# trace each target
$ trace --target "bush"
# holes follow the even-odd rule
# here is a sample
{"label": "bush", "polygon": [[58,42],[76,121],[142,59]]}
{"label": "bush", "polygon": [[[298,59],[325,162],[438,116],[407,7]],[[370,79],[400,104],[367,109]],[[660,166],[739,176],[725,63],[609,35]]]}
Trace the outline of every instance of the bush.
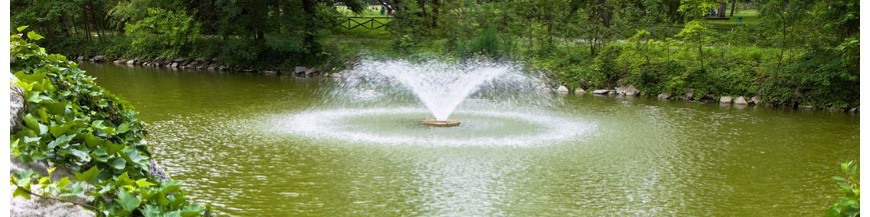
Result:
{"label": "bush", "polygon": [[248,66],[253,65],[253,62],[258,59],[258,57],[262,49],[259,45],[252,40],[241,38],[230,38],[225,41],[219,59],[225,64],[240,66]]}
{"label": "bush", "polygon": [[158,8],[147,8],[148,16],[132,24],[128,24],[125,28],[126,34],[131,37],[131,55],[136,56],[156,57],[154,56],[173,57],[188,55],[182,51],[192,50],[189,47],[200,34],[200,28],[193,18],[182,11],[170,11]]}
{"label": "bush", "polygon": [[[13,156],[26,163],[37,161],[50,162],[47,177],[29,170],[12,174],[12,181],[16,188],[13,195],[27,198],[35,196],[60,200],[69,197],[91,196],[95,199],[82,206],[93,211],[99,216],[161,216],[166,215],[199,216],[204,214],[204,207],[187,201],[186,194],[177,182],[171,180],[164,182],[149,174],[149,160],[151,155],[143,139],[147,134],[144,123],[136,117],[136,111],[126,102],[97,86],[93,78],[85,75],[75,63],[58,54],[47,54],[44,49],[31,42],[43,37],[31,31],[26,34],[29,41],[19,35],[11,35],[11,70],[18,79],[17,85],[24,89],[26,114],[23,118],[23,128],[11,136],[11,151]],[[73,180],[69,177],[53,180],[49,178],[56,167],[68,168],[74,172]],[[17,31],[22,32],[26,27],[19,27]]]}
{"label": "bush", "polygon": [[481,57],[485,57],[497,59],[509,58],[514,55],[516,48],[516,43],[513,39],[512,36],[500,34],[493,28],[487,28],[478,34],[465,40],[460,40],[456,42],[456,54],[463,58]]}

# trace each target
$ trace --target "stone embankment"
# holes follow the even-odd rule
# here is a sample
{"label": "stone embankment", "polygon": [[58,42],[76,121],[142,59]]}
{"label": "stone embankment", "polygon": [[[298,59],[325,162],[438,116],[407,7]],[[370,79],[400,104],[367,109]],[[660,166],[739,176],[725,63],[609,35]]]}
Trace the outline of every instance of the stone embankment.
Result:
{"label": "stone embankment", "polygon": [[117,65],[138,66],[160,68],[164,68],[172,70],[191,70],[214,71],[218,72],[223,71],[237,71],[247,73],[256,73],[271,76],[289,76],[312,77],[318,76],[335,77],[339,77],[340,73],[327,73],[312,67],[301,66],[297,66],[291,69],[256,69],[252,68],[238,67],[220,63],[217,58],[164,58],[160,57],[156,58],[110,59],[98,54],[97,56],[72,56],[70,59],[77,62],[106,63],[110,62]]}
{"label": "stone embankment", "polygon": [[[722,105],[732,105],[738,108],[742,108],[747,106],[762,105],[762,98],[759,96],[717,96],[711,93],[700,95],[695,93],[694,90],[690,90],[683,94],[677,95],[673,95],[669,93],[660,93],[656,95],[652,93],[643,93],[632,85],[624,87],[616,87],[612,89],[597,89],[589,91],[578,87],[572,90],[568,87],[563,85],[553,88],[544,84],[540,84],[539,90],[553,92],[564,95],[572,93],[576,95],[582,95],[588,93],[595,95],[604,96],[634,97],[645,96],[654,96],[658,99],[663,100],[696,101],[713,103],[717,102]],[[859,112],[858,107],[845,110],[849,112]],[[801,108],[809,109],[813,107],[802,107]],[[840,109],[830,109],[833,111]]]}

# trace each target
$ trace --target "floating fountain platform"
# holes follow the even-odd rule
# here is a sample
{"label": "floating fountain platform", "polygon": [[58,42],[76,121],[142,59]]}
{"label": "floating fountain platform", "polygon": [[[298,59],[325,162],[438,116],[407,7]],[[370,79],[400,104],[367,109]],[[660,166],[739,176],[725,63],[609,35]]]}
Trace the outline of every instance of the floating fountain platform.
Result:
{"label": "floating fountain platform", "polygon": [[426,119],[421,122],[425,125],[436,127],[454,127],[459,126],[461,122],[454,120],[450,120],[450,119],[443,121],[435,119]]}

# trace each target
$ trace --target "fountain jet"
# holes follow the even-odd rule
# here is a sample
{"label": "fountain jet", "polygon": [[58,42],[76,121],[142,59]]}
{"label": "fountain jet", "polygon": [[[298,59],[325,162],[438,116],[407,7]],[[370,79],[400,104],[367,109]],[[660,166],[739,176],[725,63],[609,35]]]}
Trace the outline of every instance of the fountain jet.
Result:
{"label": "fountain jet", "polygon": [[548,95],[540,93],[538,86],[543,85],[543,81],[527,76],[511,64],[474,61],[463,63],[449,63],[437,61],[419,62],[412,62],[401,60],[369,61],[363,60],[353,68],[343,73],[340,85],[343,94],[351,93],[354,97],[337,97],[351,100],[351,104],[358,104],[367,100],[380,101],[374,103],[384,103],[391,104],[409,93],[413,93],[413,98],[424,105],[434,118],[422,120],[422,124],[435,127],[454,127],[459,126],[460,122],[449,118],[459,105],[473,94],[477,94],[481,98],[508,104],[533,104],[538,101],[548,105],[552,103]]}

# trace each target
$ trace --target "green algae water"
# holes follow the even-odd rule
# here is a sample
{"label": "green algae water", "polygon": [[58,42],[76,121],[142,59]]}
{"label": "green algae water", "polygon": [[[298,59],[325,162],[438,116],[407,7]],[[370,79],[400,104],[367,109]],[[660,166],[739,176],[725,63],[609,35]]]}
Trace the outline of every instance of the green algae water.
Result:
{"label": "green algae water", "polygon": [[[299,118],[332,110],[323,106],[331,100],[326,92],[339,87],[332,79],[308,79],[244,74],[168,70],[107,65],[82,65],[98,84],[134,104],[150,128],[149,143],[155,158],[173,178],[183,182],[195,201],[209,204],[222,216],[819,216],[840,196],[831,177],[839,174],[838,163],[859,158],[859,116],[855,114],[726,106],[710,103],[667,102],[644,98],[630,99],[586,95],[561,97],[562,104],[527,127],[526,120],[485,115],[495,109],[475,109],[469,105],[460,106],[455,116],[467,120],[457,129],[431,129],[418,126],[423,117],[412,103],[396,109],[362,110],[372,115],[340,120],[341,125],[313,129],[322,131],[315,135],[282,132],[307,127],[317,120],[302,123]],[[383,144],[371,139],[422,133],[457,133],[456,146],[427,141]],[[476,137],[467,132],[486,132],[491,138],[468,146],[462,142]],[[540,135],[562,139],[534,141],[517,134]],[[331,137],[337,134],[353,135],[346,137]]]}

